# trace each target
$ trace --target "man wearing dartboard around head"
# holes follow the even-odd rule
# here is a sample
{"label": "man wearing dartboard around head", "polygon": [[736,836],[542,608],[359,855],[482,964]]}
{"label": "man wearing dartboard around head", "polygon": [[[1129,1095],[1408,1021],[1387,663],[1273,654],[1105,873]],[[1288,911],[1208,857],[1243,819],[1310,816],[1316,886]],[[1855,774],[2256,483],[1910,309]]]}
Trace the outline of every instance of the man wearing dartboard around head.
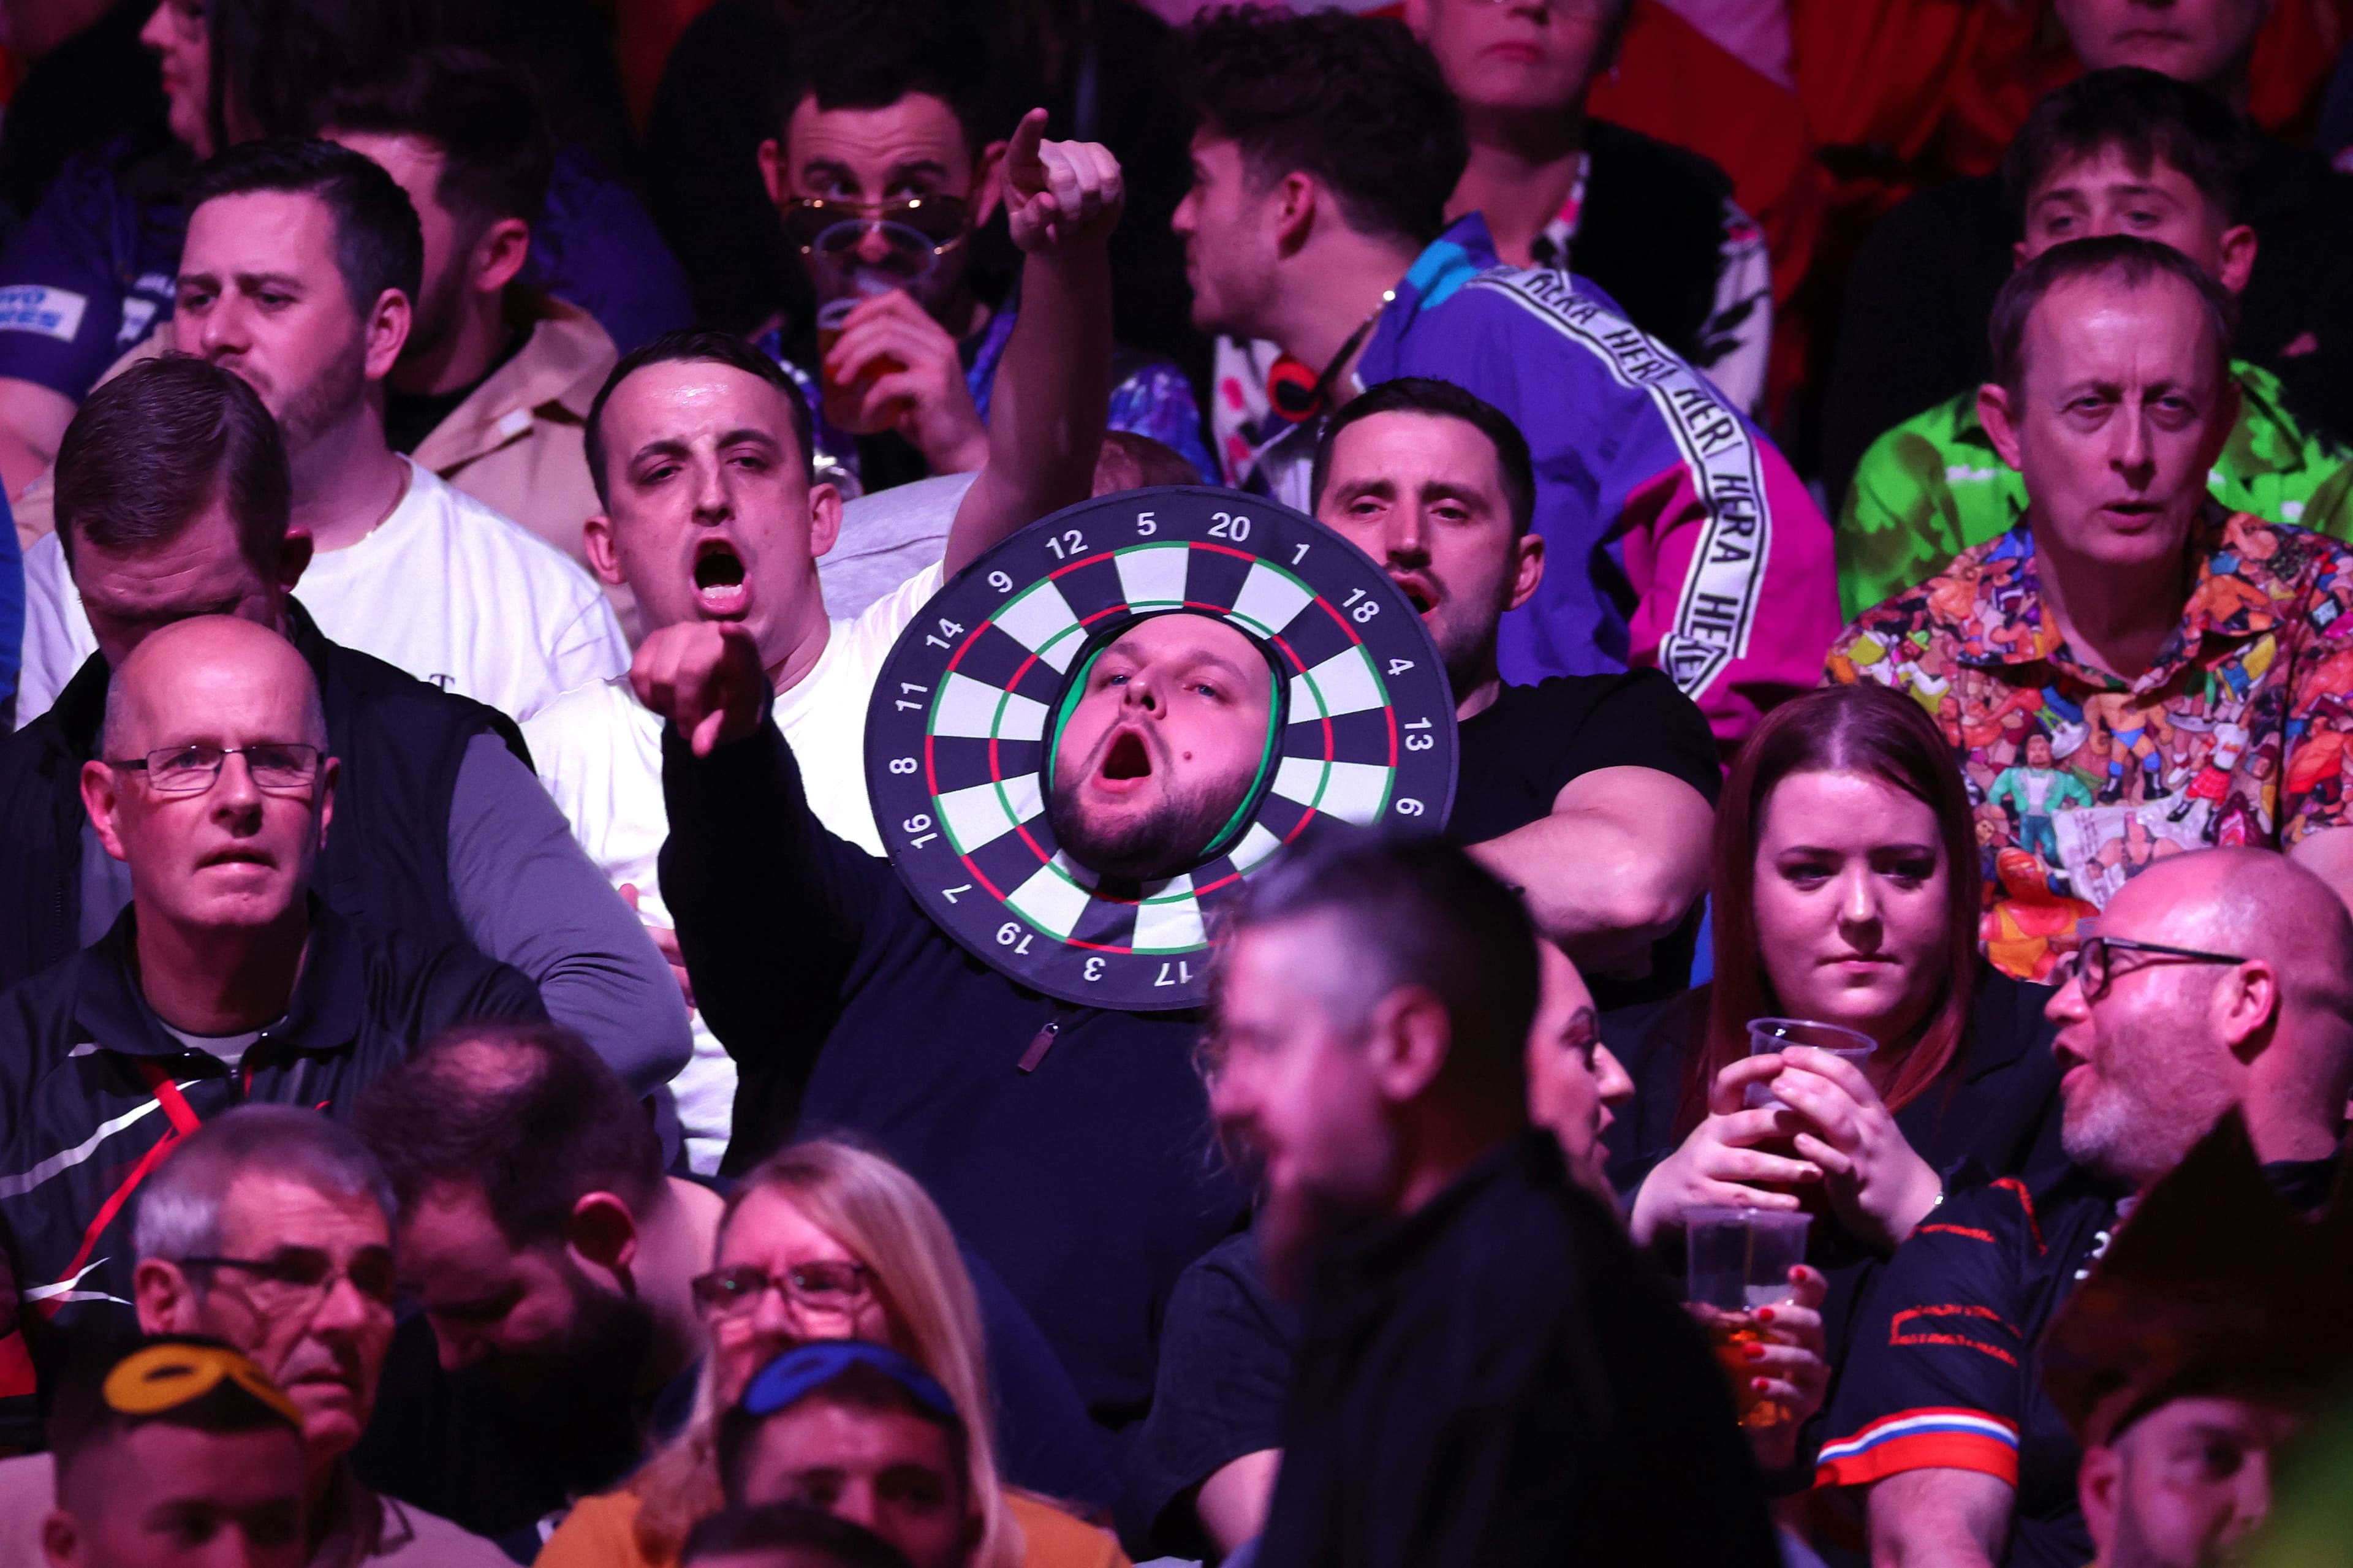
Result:
{"label": "man wearing dartboard around head", "polygon": [[987,1259],[1039,1321],[1103,1426],[1126,1426],[1149,1405],[1158,1310],[1185,1265],[1247,1219],[1246,1185],[1218,1159],[1195,1058],[1210,924],[1242,877],[1318,817],[1422,827],[1444,821],[1454,784],[1453,705],[1440,660],[1409,600],[1374,563],[1308,518],[1228,492],[1175,487],[1108,496],[1046,519],[984,555],[924,606],[881,670],[868,734],[869,781],[889,865],[828,834],[807,804],[799,763],[769,716],[769,689],[753,642],[733,625],[686,622],[649,637],[632,672],[639,700],[663,718],[663,782],[670,829],[659,872],[699,1002],[742,1071],[728,1169],[740,1168],[799,1128],[848,1130],[869,1139],[925,1183],[966,1245]]}

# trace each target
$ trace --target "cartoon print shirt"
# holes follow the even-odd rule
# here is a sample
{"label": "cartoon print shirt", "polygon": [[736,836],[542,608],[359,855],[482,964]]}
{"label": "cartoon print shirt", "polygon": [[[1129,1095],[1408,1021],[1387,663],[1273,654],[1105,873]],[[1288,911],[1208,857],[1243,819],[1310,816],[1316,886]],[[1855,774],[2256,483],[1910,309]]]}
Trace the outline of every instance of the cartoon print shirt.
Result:
{"label": "cartoon print shirt", "polygon": [[[2200,567],[2181,623],[2145,675],[2129,683],[2079,661],[2042,615],[2031,529],[2026,523],[1959,554],[1944,572],[1861,616],[1831,648],[1829,680],[1876,679],[1913,697],[1937,720],[1957,752],[1976,813],[1986,903],[1980,940],[1995,964],[2018,978],[2047,981],[2082,919],[2094,914],[2127,879],[2160,858],[2216,845],[2281,847],[2348,819],[2346,755],[2353,723],[2353,549],[2303,529],[2210,507],[2191,544]],[[2031,775],[2054,767],[2073,782],[2034,780]]]}

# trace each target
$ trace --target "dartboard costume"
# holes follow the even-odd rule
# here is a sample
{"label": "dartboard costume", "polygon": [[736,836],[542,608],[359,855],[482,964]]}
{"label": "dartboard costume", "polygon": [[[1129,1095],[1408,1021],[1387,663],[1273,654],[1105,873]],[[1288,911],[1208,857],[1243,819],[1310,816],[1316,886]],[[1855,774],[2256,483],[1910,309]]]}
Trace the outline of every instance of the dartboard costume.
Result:
{"label": "dartboard costume", "polygon": [[[808,810],[793,754],[772,723],[698,760],[673,729],[664,732],[664,786],[671,830],[660,870],[701,1008],[742,1071],[727,1170],[740,1172],[794,1132],[850,1131],[923,1180],[964,1243],[993,1264],[1054,1344],[1099,1422],[1125,1426],[1148,1405],[1158,1311],[1186,1264],[1247,1220],[1248,1195],[1216,1155],[1196,1068],[1207,921],[1248,870],[1320,816],[1405,825],[1443,823],[1453,784],[1454,728],[1442,672],[1413,607],[1368,559],[1310,519],[1223,491],[1172,489],[1106,497],[1031,526],[959,574],[910,627],[878,685],[869,734],[870,781],[891,864],[830,837]],[[1043,805],[1051,735],[1071,679],[1124,624],[1187,607],[1243,628],[1267,653],[1277,696],[1266,764],[1239,821],[1208,858],[1155,885],[1108,887],[1060,853]]]}

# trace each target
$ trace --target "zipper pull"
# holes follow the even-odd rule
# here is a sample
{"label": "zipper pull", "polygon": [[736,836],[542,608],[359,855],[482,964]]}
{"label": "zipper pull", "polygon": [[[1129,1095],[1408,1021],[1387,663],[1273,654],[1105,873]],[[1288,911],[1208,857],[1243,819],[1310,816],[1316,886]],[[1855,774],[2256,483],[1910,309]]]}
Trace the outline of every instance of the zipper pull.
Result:
{"label": "zipper pull", "polygon": [[1045,1024],[1033,1038],[1018,1063],[1018,1071],[1025,1075],[1034,1072],[1042,1062],[1064,1026],[1064,1020],[1059,1014]]}

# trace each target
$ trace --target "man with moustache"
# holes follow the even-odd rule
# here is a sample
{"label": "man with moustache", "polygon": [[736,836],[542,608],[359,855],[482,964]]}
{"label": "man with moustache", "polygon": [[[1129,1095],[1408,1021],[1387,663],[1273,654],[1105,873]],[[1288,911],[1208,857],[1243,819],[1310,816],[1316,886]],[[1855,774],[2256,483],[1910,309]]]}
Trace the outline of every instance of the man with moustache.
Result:
{"label": "man with moustache", "polygon": [[1535,933],[1514,896],[1451,846],[1336,833],[1308,842],[1251,885],[1220,950],[1211,1103],[1226,1136],[1256,1157],[1265,1177],[1261,1234],[1276,1286],[1307,1303],[1282,1460],[1261,1549],[1264,1562],[1292,1564],[1507,1564],[1558,1562],[1566,1542],[1594,1561],[1767,1564],[1778,1561],[1758,1481],[1732,1416],[1728,1390],[1696,1330],[1643,1268],[1609,1205],[1590,1190],[1592,1140],[1609,1086],[1600,1077],[1571,1105],[1549,1084],[1544,1100],[1567,1136],[1530,1125],[1527,1065],[1539,989]]}
{"label": "man with moustache", "polygon": [[0,1237],[13,1286],[5,1330],[26,1336],[5,1359],[0,1441],[32,1442],[34,1379],[69,1342],[121,1326],[120,1306],[133,1298],[129,1201],[204,1118],[251,1100],[297,1103],[346,1117],[358,1090],[436,1030],[461,1017],[544,1018],[537,992],[522,974],[461,946],[434,948],[344,919],[312,893],[313,872],[332,817],[337,773],[310,666],[276,631],[229,616],[200,616],[155,631],[115,671],[100,757],[82,766],[82,794],[100,846],[130,868],[132,900],[103,939],[0,995]]}
{"label": "man with moustache", "polygon": [[[227,1110],[185,1139],[141,1191],[137,1205],[133,1311],[142,1333],[212,1335],[252,1359],[300,1414],[307,1538],[295,1560],[331,1568],[388,1561],[425,1568],[499,1568],[508,1560],[493,1544],[424,1510],[374,1492],[351,1473],[350,1455],[369,1420],[394,1325],[393,1195],[377,1162],[352,1131],[304,1107],[254,1105]],[[31,1568],[41,1561],[36,1539],[57,1479],[53,1456],[38,1454],[0,1462],[0,1566]]]}

